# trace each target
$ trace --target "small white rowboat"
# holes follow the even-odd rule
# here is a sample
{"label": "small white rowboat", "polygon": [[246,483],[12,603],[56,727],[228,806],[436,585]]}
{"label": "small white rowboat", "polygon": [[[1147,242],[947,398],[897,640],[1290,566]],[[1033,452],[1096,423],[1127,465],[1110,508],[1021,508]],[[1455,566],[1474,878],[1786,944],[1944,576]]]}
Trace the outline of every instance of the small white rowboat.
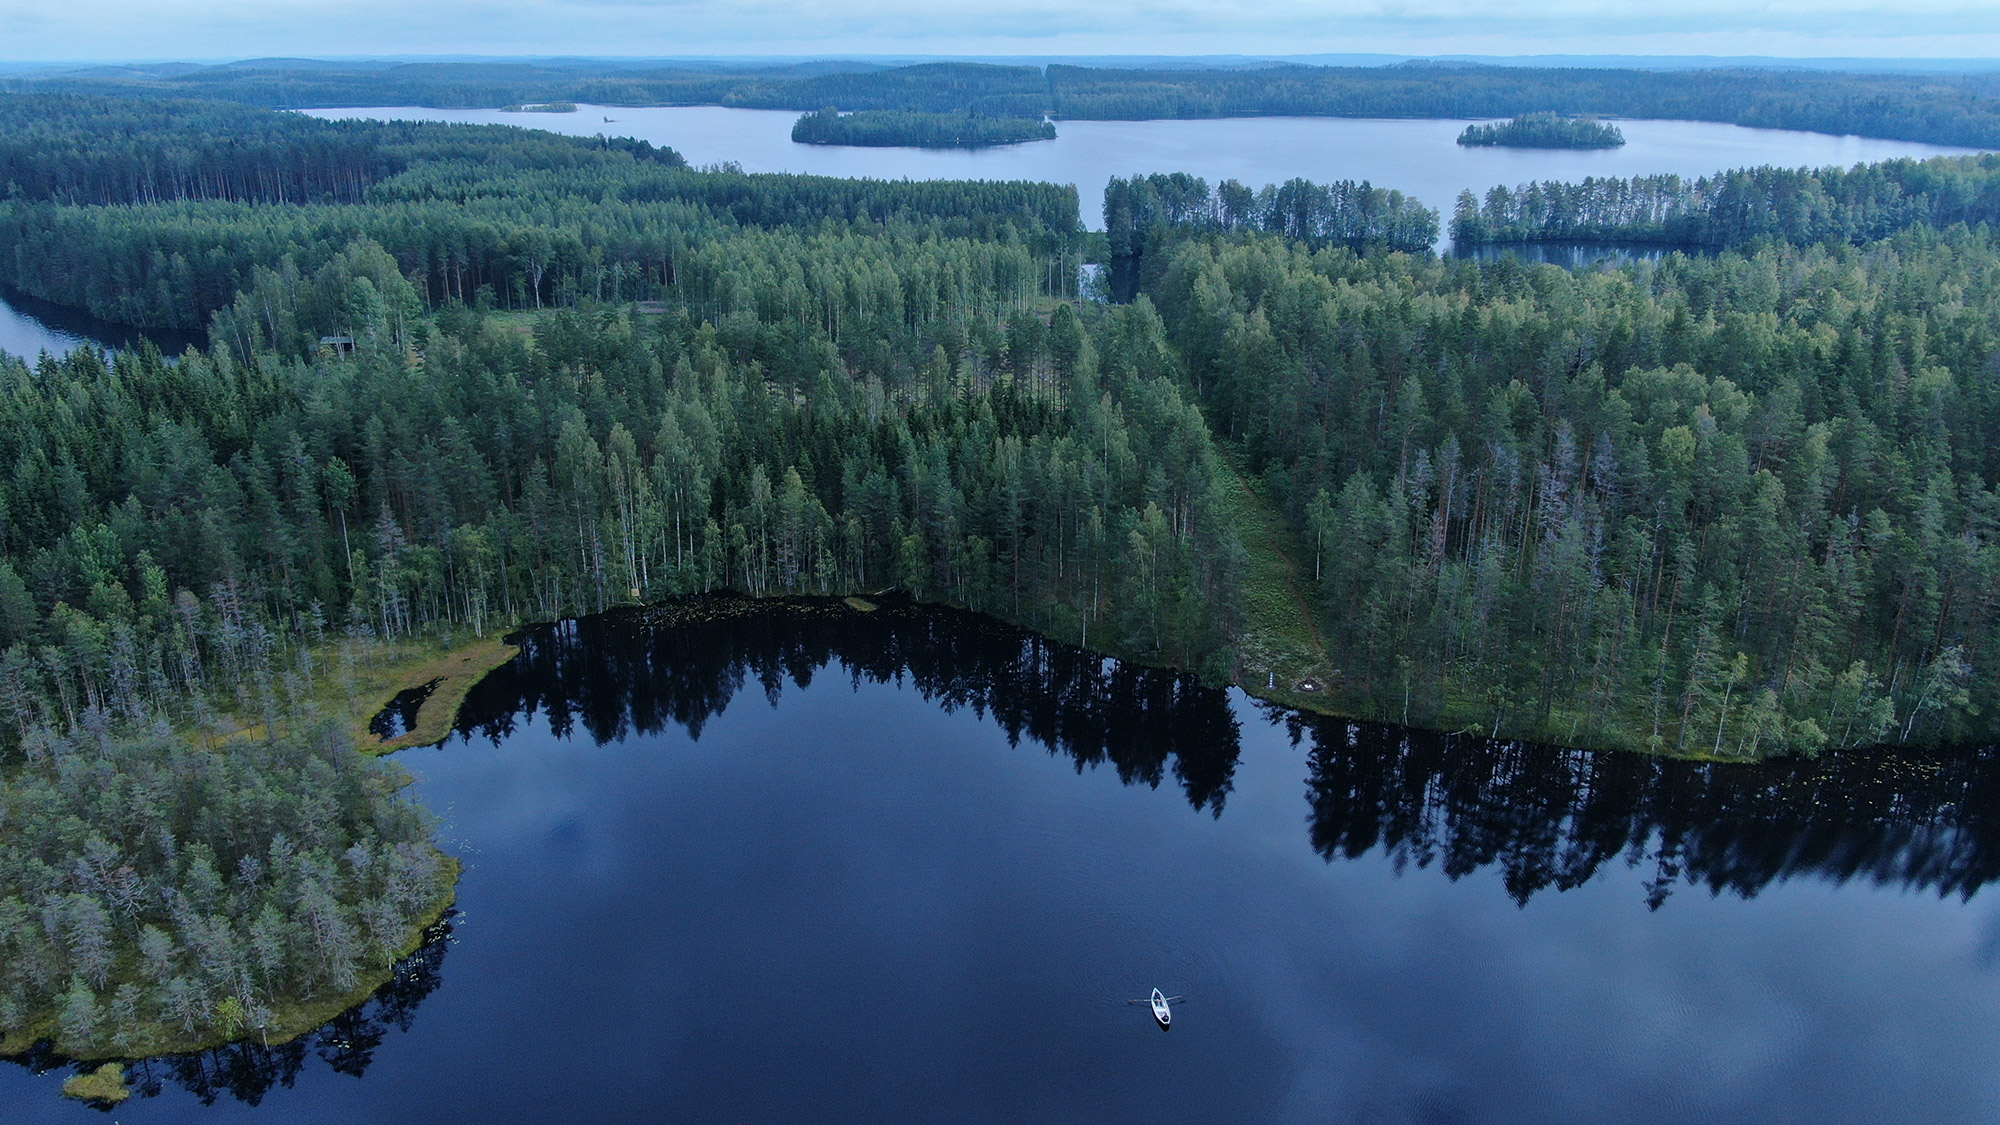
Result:
{"label": "small white rowboat", "polygon": [[1155,988],[1151,992],[1150,1005],[1153,1016],[1163,1028],[1170,1027],[1172,1017],[1168,1000],[1159,989]]}

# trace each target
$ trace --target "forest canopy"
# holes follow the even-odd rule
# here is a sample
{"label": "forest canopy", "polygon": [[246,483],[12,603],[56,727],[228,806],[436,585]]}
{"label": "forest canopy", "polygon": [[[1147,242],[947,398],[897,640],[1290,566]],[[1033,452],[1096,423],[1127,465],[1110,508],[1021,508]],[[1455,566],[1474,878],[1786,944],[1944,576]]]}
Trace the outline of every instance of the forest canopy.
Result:
{"label": "forest canopy", "polygon": [[864,110],[846,114],[830,108],[800,117],[790,133],[794,142],[819,145],[896,146],[935,148],[977,148],[1055,138],[1055,124],[1030,117],[991,117],[967,113],[937,113]]}
{"label": "forest canopy", "polygon": [[1602,241],[1662,244],[1690,248],[1744,247],[1765,239],[1801,245],[1823,242],[1861,244],[1917,226],[1945,229],[1958,224],[1978,226],[2000,219],[2000,154],[1895,160],[1850,168],[1788,169],[1765,166],[1692,179],[1669,175],[1622,178],[1589,178],[1577,183],[1542,182],[1492,188],[1481,198],[1465,192],[1458,200],[1451,227],[1454,242],[1465,245],[1551,241]]}
{"label": "forest canopy", "polygon": [[1574,117],[1548,112],[1519,115],[1504,123],[1470,125],[1459,136],[1456,143],[1463,146],[1485,146],[1564,149],[1596,149],[1621,147],[1626,141],[1618,127],[1587,117]]}

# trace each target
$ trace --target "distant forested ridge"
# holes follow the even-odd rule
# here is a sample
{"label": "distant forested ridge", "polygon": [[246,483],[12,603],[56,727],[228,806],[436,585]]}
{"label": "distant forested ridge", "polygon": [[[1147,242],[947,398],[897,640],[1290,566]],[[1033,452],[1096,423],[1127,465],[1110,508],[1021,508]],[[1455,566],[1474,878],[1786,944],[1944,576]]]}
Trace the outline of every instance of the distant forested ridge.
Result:
{"label": "distant forested ridge", "polygon": [[845,114],[829,108],[803,116],[795,123],[791,135],[794,142],[819,145],[896,146],[939,148],[974,148],[1052,139],[1057,135],[1053,123],[1034,118],[1018,117],[992,117],[963,113],[936,113],[868,110]]}
{"label": "distant forested ridge", "polygon": [[491,63],[327,64],[261,67],[249,62],[181,73],[150,73],[141,68],[5,81],[0,88],[217,98],[271,107],[382,106],[494,107],[560,101],[626,105],[721,105],[811,112],[823,108],[1068,119],[1160,119],[1290,115],[1490,119],[1535,113],[1694,120],[1978,147],[2000,147],[2000,77],[1991,74],[1899,75],[1740,69],[1672,71],[1484,66],[1466,63],[1410,63],[1380,67],[1277,66],[1242,69],[1123,69],[1054,65],[1045,68],[941,62],[898,67],[847,64],[709,69],[582,64]]}
{"label": "distant forested ridge", "polygon": [[1549,112],[1520,115],[1504,123],[1468,126],[1457,139],[1458,145],[1569,149],[1616,148],[1626,143],[1622,133],[1616,126],[1585,117],[1572,117]]}
{"label": "distant forested ridge", "polygon": [[1762,238],[1801,245],[1822,242],[1860,243],[1885,238],[1916,225],[1942,229],[1956,224],[1985,225],[2000,219],[2000,156],[1989,154],[1972,157],[1894,160],[1851,168],[1791,169],[1760,167],[1689,180],[1670,175],[1631,178],[1590,178],[1577,183],[1539,182],[1512,188],[1497,185],[1480,198],[1468,192],[1460,195],[1450,229],[1454,242],[1467,245],[1545,241],[1605,241],[1654,243],[1692,248],[1742,247]]}
{"label": "distant forested ridge", "polygon": [[1048,68],[1053,113],[1060,119],[1139,119],[1286,115],[1492,119],[1530,113],[1693,120],[1971,146],[2000,147],[2000,76],[1900,76],[1748,70],[1662,71],[1488,67],[1470,64],[1410,63],[1370,68],[1288,66],[1245,70],[1115,70],[1057,65]]}
{"label": "distant forested ridge", "polygon": [[531,130],[405,122],[326,121],[212,101],[117,98],[88,95],[0,95],[0,199],[75,204],[132,204],[178,202],[303,203],[360,201],[370,187],[419,163],[476,163],[488,171],[500,168],[572,169],[612,160],[666,168],[686,167],[678,152],[629,138],[574,139]]}

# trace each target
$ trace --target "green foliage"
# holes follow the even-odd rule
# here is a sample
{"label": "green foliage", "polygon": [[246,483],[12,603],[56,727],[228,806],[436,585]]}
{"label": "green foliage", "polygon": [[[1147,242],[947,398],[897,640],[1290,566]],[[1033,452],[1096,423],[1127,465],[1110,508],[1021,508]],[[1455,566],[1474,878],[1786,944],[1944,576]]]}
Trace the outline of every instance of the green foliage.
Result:
{"label": "green foliage", "polygon": [[116,1063],[105,1063],[90,1072],[73,1076],[64,1082],[62,1091],[65,1096],[82,1101],[108,1106],[125,1102],[132,1094],[127,1082],[124,1067]]}
{"label": "green foliage", "polygon": [[1186,236],[1147,283],[1213,426],[1238,444],[1290,510],[1316,555],[1329,646],[1344,675],[1340,699],[1357,710],[1397,720],[1407,691],[1414,721],[1575,742],[1645,746],[1720,757],[1991,736],[2000,693],[2000,625],[1990,591],[2000,587],[2000,403],[1991,377],[2000,340],[2000,247],[1989,234],[1919,228],[1867,247],[1768,247],[1750,256],[1679,258],[1607,272],[1355,255],[1262,237],[1222,243]]}
{"label": "green foliage", "polygon": [[1280,234],[1313,246],[1340,245],[1355,249],[1376,246],[1411,252],[1428,251],[1438,236],[1438,213],[1400,192],[1351,181],[1321,185],[1300,178],[1254,191],[1234,179],[1222,182],[1212,192],[1204,179],[1177,173],[1110,179],[1105,191],[1104,210],[1112,254],[1122,257],[1138,255],[1156,229],[1258,231]]}
{"label": "green foliage", "polygon": [[1550,112],[1522,114],[1504,123],[1468,126],[1455,142],[1463,146],[1491,146],[1568,149],[1618,148],[1626,142],[1618,127],[1587,117],[1572,117]]}
{"label": "green foliage", "polygon": [[387,966],[449,887],[450,867],[428,841],[432,820],[394,795],[407,778],[395,765],[363,757],[331,726],[276,739],[235,742],[221,751],[200,747],[159,727],[112,731],[100,711],[68,734],[31,726],[6,757],[0,797],[0,978],[0,1033],[49,1034],[60,1051],[87,1059],[237,1037],[293,1003],[349,994],[366,973]]}
{"label": "green foliage", "polygon": [[[745,230],[896,229],[912,237],[970,238],[1025,258],[1071,258],[1080,224],[1074,188],[1044,184],[862,181],[685,169],[674,154],[635,142],[582,141],[509,128],[394,124],[361,128],[235,107],[174,103],[177,116],[162,124],[100,98],[85,102],[54,131],[88,136],[93,106],[109,105],[112,124],[143,118],[114,144],[132,150],[105,169],[96,148],[70,140],[81,156],[49,160],[42,179],[22,179],[12,201],[0,203],[0,282],[123,324],[200,330],[246,290],[258,293],[259,316],[240,311],[221,332],[237,342],[259,333],[264,342],[295,354],[294,338],[346,333],[350,316],[299,288],[364,239],[384,248],[426,301],[537,308],[585,299],[656,299],[709,279],[685,276],[687,258],[712,256],[717,245]],[[238,118],[285,120],[281,137],[246,147],[238,162],[251,169],[289,160],[298,146],[353,142],[364,156],[336,167],[380,166],[378,175],[353,172],[349,194],[124,192],[98,182],[125,164],[172,163],[183,145],[212,125],[235,127]],[[34,129],[18,137],[24,153],[42,143]],[[1073,269],[1055,273],[1058,296],[1068,292]],[[4,148],[13,116],[0,114],[0,153]],[[25,112],[55,99],[28,99]]]}
{"label": "green foliage", "polygon": [[1575,184],[1546,182],[1490,189],[1482,200],[1468,192],[1460,195],[1451,227],[1453,240],[1464,245],[1544,241],[1613,241],[1663,244],[1682,247],[1743,248],[1767,238],[1801,245],[1822,242],[1865,243],[1917,226],[1979,225],[2000,219],[2000,155],[1893,161],[1845,169],[1782,169],[1765,166],[1686,181],[1676,175],[1587,179]]}
{"label": "green foliage", "polygon": [[0,95],[0,198],[80,204],[123,204],[210,201],[269,203],[358,202],[368,188],[418,163],[473,159],[493,169],[568,169],[622,159],[660,167],[685,167],[675,151],[628,139],[576,138],[504,127],[408,122],[328,121],[213,101],[116,98],[80,95]]}
{"label": "green foliage", "polygon": [[800,117],[790,134],[796,143],[879,147],[896,146],[935,148],[977,148],[1055,138],[1054,124],[1031,117],[990,117],[967,113],[944,114],[907,111],[866,110],[843,115],[830,107]]}
{"label": "green foliage", "polygon": [[1128,301],[1139,288],[1156,283],[1175,246],[1191,236],[1213,238],[1258,232],[1275,233],[1315,249],[1331,245],[1357,250],[1385,250],[1428,254],[1438,235],[1438,213],[1398,191],[1375,188],[1367,182],[1342,181],[1324,186],[1300,178],[1254,191],[1236,180],[1225,180],[1212,191],[1204,179],[1183,173],[1111,178],[1104,192],[1104,209],[1112,296]]}

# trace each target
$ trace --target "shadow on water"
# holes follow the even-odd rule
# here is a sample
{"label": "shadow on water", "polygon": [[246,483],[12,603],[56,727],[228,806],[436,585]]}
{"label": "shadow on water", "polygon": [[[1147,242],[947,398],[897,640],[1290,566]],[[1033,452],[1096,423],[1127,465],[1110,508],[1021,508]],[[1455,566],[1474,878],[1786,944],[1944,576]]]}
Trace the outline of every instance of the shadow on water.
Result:
{"label": "shadow on water", "polygon": [[[442,985],[441,966],[452,940],[452,925],[447,919],[427,929],[417,949],[394,966],[391,977],[362,1004],[343,1013],[315,1031],[286,1043],[267,1047],[256,1041],[237,1042],[195,1053],[154,1057],[126,1063],[127,1076],[134,1097],[157,1097],[170,1086],[187,1091],[205,1105],[212,1105],[226,1096],[255,1107],[274,1089],[291,1087],[316,1059],[338,1073],[360,1078],[391,1031],[406,1032],[412,1027],[418,1006]],[[76,1065],[49,1050],[46,1043],[10,1060],[38,1074]]]}
{"label": "shadow on water", "polygon": [[0,285],[0,314],[13,313],[21,322],[20,339],[11,341],[12,349],[32,364],[40,350],[63,354],[86,342],[110,350],[135,349],[148,339],[166,356],[178,356],[190,348],[207,348],[207,333],[174,329],[144,328],[103,320],[85,311],[38,298]]}
{"label": "shadow on water", "polygon": [[[1306,845],[1329,863],[1373,858],[1397,870],[1499,878],[1516,903],[1577,888],[1619,870],[1640,871],[1646,904],[1659,910],[1681,886],[1749,898],[1786,879],[1885,886],[1966,899],[2000,875],[2000,748],[1928,753],[1873,752],[1755,764],[1704,763],[1476,740],[1310,716],[1267,705],[1263,716],[1285,729],[1304,760],[1257,758],[1243,769],[1242,808],[1296,809]],[[739,701],[777,702],[817,681],[905,685],[942,710],[970,708],[1019,741],[1026,737],[1082,770],[1106,765],[1127,784],[1176,788],[1194,810],[1219,818],[1239,776],[1240,715],[1257,715],[1257,706],[1181,674],[1120,663],[968,613],[891,601],[869,612],[830,600],[763,601],[717,596],[545,625],[520,634],[521,654],[472,688],[456,720],[459,735],[501,743],[537,717],[557,736],[605,743],[679,727],[692,738]],[[367,1003],[296,1042],[268,1049],[254,1042],[130,1065],[140,1095],[184,1090],[206,1105],[230,1098],[252,1104],[321,1070],[360,1076],[395,1029],[409,1030],[419,1004],[437,989],[451,930],[441,924]],[[1274,767],[1304,782],[1304,809],[1252,781]],[[39,1073],[68,1065],[47,1053],[20,1060]],[[1281,739],[1264,738],[1257,753],[1284,753]],[[468,980],[468,993],[511,985]]]}
{"label": "shadow on water", "polygon": [[410,732],[415,729],[422,706],[442,682],[442,678],[436,678],[426,683],[399,692],[369,721],[369,731],[380,740],[386,741]]}
{"label": "shadow on water", "polygon": [[[1308,716],[1266,707],[1309,750],[1306,779],[1309,844],[1328,861],[1382,851],[1396,863],[1458,876],[1495,868],[1517,902],[1580,886],[1619,864],[1653,869],[1646,893],[1655,909],[1681,884],[1750,897],[1784,879],[1859,880],[1966,897],[2000,876],[2000,748],[1917,753],[1882,750],[1750,764],[1699,762],[1481,740]],[[474,688],[459,715],[460,734],[502,740],[527,716],[542,712],[558,737],[581,730],[600,742],[679,724],[693,735],[753,685],[774,706],[788,683],[802,687],[836,663],[857,683],[909,680],[932,703],[991,716],[1016,742],[1025,735],[1086,767],[1108,762],[1126,783],[1157,786],[1171,774],[1194,807],[1220,817],[1237,766],[1240,733],[1226,693],[1174,672],[1123,664],[968,613],[896,603],[862,613],[834,601],[771,602],[712,596],[657,610],[613,613],[536,628],[521,636],[522,654]]]}
{"label": "shadow on water", "polygon": [[615,612],[531,629],[518,638],[521,654],[473,688],[459,711],[458,731],[468,737],[502,740],[527,716],[543,712],[556,736],[569,737],[578,726],[600,743],[677,724],[698,739],[705,724],[753,686],[774,706],[788,683],[802,688],[836,662],[855,683],[911,682],[922,697],[948,711],[967,706],[1003,727],[1013,743],[1027,737],[1073,759],[1078,769],[1108,763],[1126,783],[1158,787],[1170,773],[1195,808],[1221,815],[1239,755],[1239,732],[1227,692],[1180,673],[1123,663],[967,613],[894,601],[867,613],[832,600],[758,601],[715,595],[649,611]]}
{"label": "shadow on water", "polygon": [[1496,868],[1514,899],[1524,905],[1538,892],[1579,887],[1621,860],[1627,867],[1652,867],[1647,903],[1657,910],[1678,883],[1751,898],[1771,884],[1800,876],[1840,883],[1856,880],[1967,898],[2000,875],[2000,748],[1923,752],[1874,751],[1756,763],[1709,763],[1466,739],[1381,725],[1295,719],[1294,734],[1310,737],[1307,783],[1312,846],[1327,860],[1359,857],[1379,848],[1399,864],[1437,868],[1453,880],[1480,868]]}

